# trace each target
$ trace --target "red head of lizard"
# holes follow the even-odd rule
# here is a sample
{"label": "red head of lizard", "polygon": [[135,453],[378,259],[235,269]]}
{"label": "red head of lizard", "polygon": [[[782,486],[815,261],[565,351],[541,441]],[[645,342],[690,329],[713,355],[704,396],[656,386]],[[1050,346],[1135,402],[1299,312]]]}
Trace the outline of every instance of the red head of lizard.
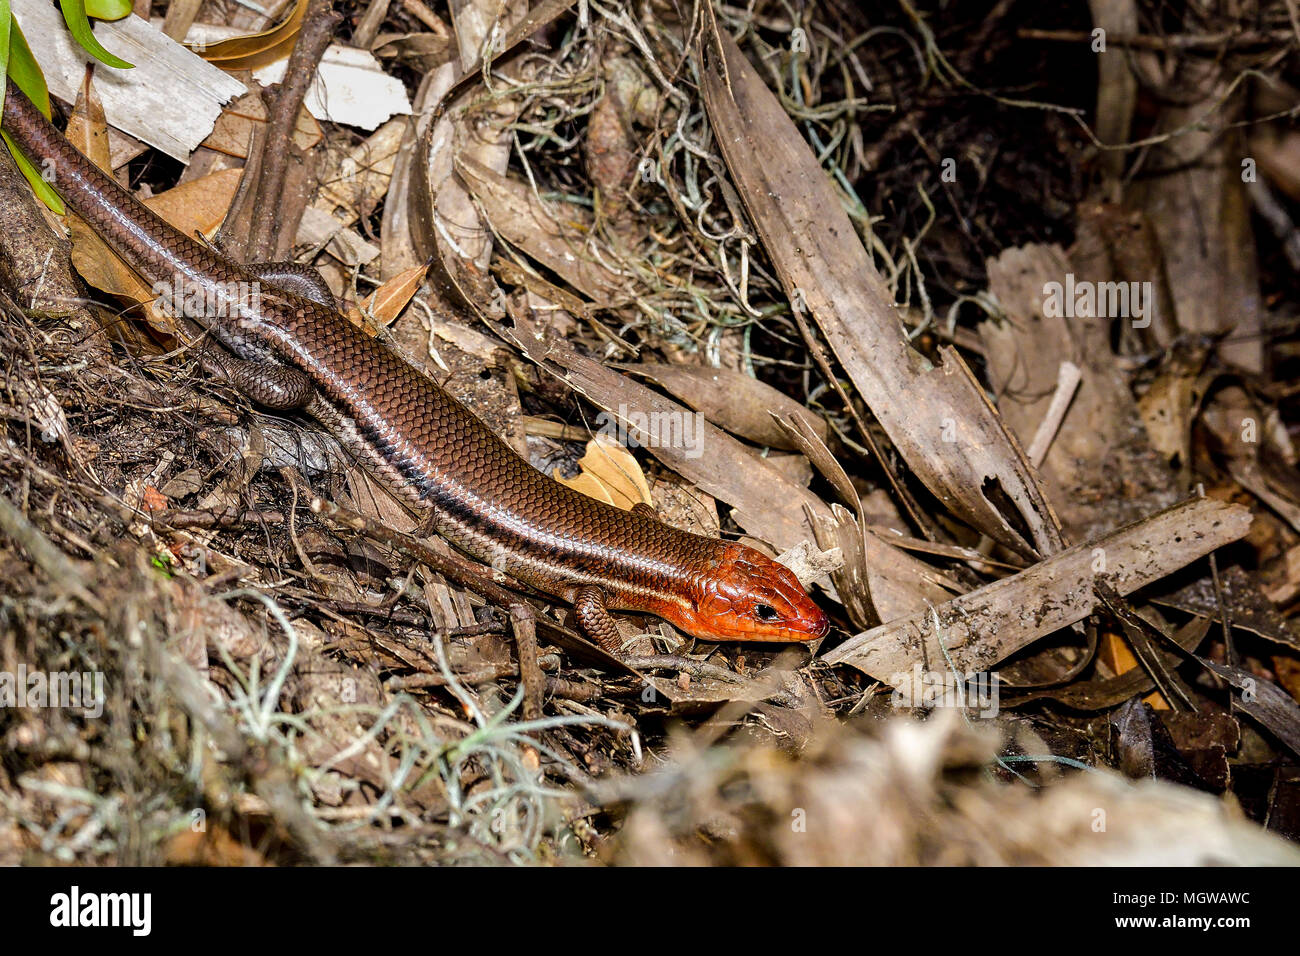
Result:
{"label": "red head of lizard", "polygon": [[754,549],[741,544],[726,543],[721,545],[711,566],[696,573],[691,580],[689,606],[677,605],[664,615],[677,626],[693,636],[707,640],[773,642],[805,642],[824,637],[830,628],[827,616],[808,595],[790,570]]}

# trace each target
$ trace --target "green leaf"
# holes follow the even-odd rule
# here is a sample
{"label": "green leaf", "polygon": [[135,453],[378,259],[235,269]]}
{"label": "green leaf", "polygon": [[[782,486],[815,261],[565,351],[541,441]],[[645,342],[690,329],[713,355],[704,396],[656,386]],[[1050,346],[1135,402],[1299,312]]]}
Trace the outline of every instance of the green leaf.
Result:
{"label": "green leaf", "polygon": [[[0,58],[13,81],[48,118],[50,114],[48,90],[42,73],[36,62],[16,20],[12,20],[9,0],[0,0],[0,19],[4,20],[0,28],[0,35],[6,35],[0,50]],[[36,197],[61,216],[66,211],[62,200],[31,161],[20,152],[7,133],[0,133],[14,160],[17,167],[30,184]],[[2,108],[4,91],[0,88],[0,108]]]}
{"label": "green leaf", "polygon": [[[9,0],[0,0],[0,76],[6,76],[8,71],[11,26],[13,22]],[[3,109],[5,93],[5,88],[0,87],[0,116],[3,116]]]}
{"label": "green leaf", "polygon": [[8,49],[8,75],[48,119],[51,114],[49,96],[44,76],[27,43],[16,18],[13,22]]}
{"label": "green leaf", "polygon": [[18,168],[31,185],[36,196],[58,215],[65,215],[66,209],[61,199],[50,184],[42,178],[40,171],[20,152],[7,133],[0,131],[0,135],[8,148]]}
{"label": "green leaf", "polygon": [[92,18],[109,21],[115,21],[123,18],[132,12],[133,6],[131,0],[86,0],[85,9],[88,16]]}
{"label": "green leaf", "polygon": [[133,65],[112,54],[101,45],[92,32],[87,15],[85,0],[60,0],[60,7],[69,30],[80,45],[97,59],[109,66],[120,69],[132,69]]}

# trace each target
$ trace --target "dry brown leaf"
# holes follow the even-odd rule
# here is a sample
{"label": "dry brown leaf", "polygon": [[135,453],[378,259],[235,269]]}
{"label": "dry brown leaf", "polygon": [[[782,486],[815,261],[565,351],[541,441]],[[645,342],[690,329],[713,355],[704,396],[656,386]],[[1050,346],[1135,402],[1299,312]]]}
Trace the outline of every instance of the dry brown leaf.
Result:
{"label": "dry brown leaf", "polygon": [[[109,293],[122,295],[140,302],[150,301],[153,297],[149,286],[104,243],[90,226],[79,217],[69,214],[68,220],[72,241],[71,258],[76,269],[91,286]],[[107,125],[102,105],[89,76],[87,76],[67,127],[66,134],[70,142],[104,171],[112,175]],[[150,320],[164,330],[172,327],[161,318],[150,315]]]}
{"label": "dry brown leaf", "polygon": [[[1005,429],[976,379],[954,349],[943,348],[940,368],[915,351],[902,332],[891,294],[870,258],[827,175],[799,130],[727,33],[714,30],[699,49],[706,110],[730,174],[794,309],[811,314],[855,387],[912,471],[953,513],[978,530],[1018,552],[1049,554],[1059,550],[1062,538],[1054,516],[1022,451]],[[1018,515],[1003,514],[1003,507],[1013,507]],[[1027,541],[1015,526],[1028,527]]]}
{"label": "dry brown leaf", "polygon": [[[461,94],[454,67],[450,62],[429,78],[427,108],[441,100],[444,108],[428,115],[411,158],[407,189],[409,234],[417,261],[436,255],[437,269],[446,271],[454,283],[464,270],[487,271],[494,239],[481,221],[475,203],[456,172],[457,161],[469,160],[499,174],[504,173],[510,156],[510,135],[506,130],[516,119],[522,102],[515,98],[500,98],[473,112],[453,108],[467,103],[471,93]],[[472,51],[485,50],[485,42],[495,29],[508,31],[529,18],[527,4],[515,3],[504,5],[494,0],[459,0],[453,12],[456,40],[466,67]],[[519,58],[496,67],[517,80],[529,69]]]}
{"label": "dry brown leaf", "polygon": [[1222,99],[1231,80],[1222,64],[1211,60],[1190,60],[1180,71],[1179,77],[1189,90],[1203,91],[1204,98],[1166,103],[1156,121],[1157,131],[1182,130],[1151,149],[1151,161],[1168,174],[1135,180],[1128,198],[1147,213],[1157,235],[1179,328],[1188,333],[1213,335],[1232,331],[1218,343],[1218,353],[1230,364],[1259,373],[1264,367],[1263,307],[1260,292],[1259,262],[1240,162],[1246,148],[1238,122],[1242,114],[1242,97],[1228,99],[1214,129],[1199,122],[1209,107]]}
{"label": "dry brown leaf", "polygon": [[786,450],[796,450],[797,446],[771,416],[797,416],[808,423],[820,439],[825,440],[827,433],[826,421],[776,389],[744,373],[730,369],[685,365],[641,364],[614,366],[625,371],[644,376],[660,384],[719,427],[759,444]]}
{"label": "dry brown leaf", "polygon": [[[220,114],[214,124],[213,131],[203,142],[204,146],[233,157],[246,159],[253,140],[255,130],[264,125],[267,119],[266,105],[256,93],[248,93],[231,102]],[[294,145],[305,152],[315,146],[323,139],[323,133],[317,120],[305,109],[300,109],[297,116],[293,138]]]}
{"label": "dry brown leaf", "polygon": [[191,43],[186,45],[204,59],[226,71],[245,70],[255,70],[284,58],[290,54],[308,7],[308,0],[297,0],[288,16],[276,26],[258,33],[226,39],[212,43]]}
{"label": "dry brown leaf", "polygon": [[945,600],[960,589],[942,573],[900,549],[883,537],[866,528],[860,496],[852,481],[818,435],[811,430],[803,417],[782,419],[774,415],[773,419],[830,484],[848,506],[833,504],[829,514],[813,514],[817,545],[824,550],[840,549],[844,565],[831,575],[838,596],[856,627],[867,628]]}
{"label": "dry brown leaf", "polygon": [[585,453],[578,463],[582,473],[572,478],[555,476],[560,483],[596,499],[628,511],[640,502],[653,506],[649,486],[636,460],[628,450],[613,439],[603,435],[598,435],[589,442]]}
{"label": "dry brown leaf", "polygon": [[[453,124],[447,114],[466,102],[465,89],[487,73],[476,60],[460,71],[451,61],[427,73],[416,99],[415,110],[424,122],[413,127],[394,169],[392,187],[385,206],[383,265],[385,277],[438,253],[445,260],[438,267],[450,273],[452,283],[460,284],[460,256],[473,260],[482,271],[487,269],[491,244],[485,243],[478,215],[462,185],[452,178],[451,147],[459,132],[468,146],[460,149],[491,168],[504,171],[509,153],[508,142],[484,140],[485,125],[464,130],[464,123]],[[493,68],[513,72],[517,63],[509,61],[516,49],[571,8],[574,0],[541,0],[530,8],[526,3],[513,4],[503,12],[497,3],[487,16],[458,21],[455,33],[456,47],[464,57],[469,50],[486,52]],[[502,100],[494,124],[503,129],[515,119],[507,100]],[[484,44],[492,27],[506,31],[502,43]],[[459,256],[443,247],[451,243],[461,246]],[[438,236],[438,225],[445,229],[446,235]]]}
{"label": "dry brown leaf", "polygon": [[385,327],[395,320],[422,285],[428,270],[427,265],[421,265],[404,271],[381,285],[365,301],[365,310],[375,323]]}
{"label": "dry brown leaf", "polygon": [[340,156],[333,158],[319,170],[321,188],[315,205],[327,209],[343,222],[349,224],[373,210],[388,190],[404,135],[410,124],[409,117],[399,116],[384,123],[373,133]]}
{"label": "dry brown leaf", "polygon": [[1192,422],[1200,407],[1205,385],[1201,373],[1209,354],[1206,348],[1185,343],[1167,353],[1158,375],[1138,401],[1137,407],[1151,446],[1177,469],[1184,470],[1191,465]]}
{"label": "dry brown leaf", "polygon": [[224,169],[181,184],[145,200],[145,205],[183,233],[192,236],[199,234],[210,237],[223,221],[237,191],[242,171],[238,169]]}
{"label": "dry brown leaf", "polygon": [[179,832],[166,841],[163,858],[169,866],[234,866],[239,867],[270,866],[269,861],[254,849],[243,845],[222,825],[217,824],[198,832],[188,829]]}
{"label": "dry brown leaf", "polygon": [[1043,289],[1048,282],[1063,282],[1073,272],[1094,279],[1090,266],[1076,267],[1059,247],[1035,244],[1008,249],[987,262],[989,288],[1004,308],[1008,322],[982,321],[978,331],[986,346],[988,376],[1004,422],[1028,447],[1051,404],[1060,364],[1071,361],[1082,368],[1084,376],[1041,466],[1042,481],[1072,542],[1094,539],[1122,525],[1173,504],[1178,485],[1168,467],[1145,443],[1127,377],[1117,367],[1109,338],[1110,321],[1083,317],[1069,319],[1045,314]]}
{"label": "dry brown leaf", "polygon": [[556,203],[547,206],[538,201],[529,185],[499,174],[467,156],[458,154],[455,165],[456,171],[482,207],[495,231],[594,301],[607,301],[618,297],[622,278],[600,263],[584,248],[591,225],[586,211],[572,205]]}

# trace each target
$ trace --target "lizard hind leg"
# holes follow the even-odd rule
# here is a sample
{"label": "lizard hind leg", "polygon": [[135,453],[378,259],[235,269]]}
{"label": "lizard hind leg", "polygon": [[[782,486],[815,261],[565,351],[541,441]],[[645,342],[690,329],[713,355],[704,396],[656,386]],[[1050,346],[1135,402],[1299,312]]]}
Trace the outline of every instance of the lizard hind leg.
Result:
{"label": "lizard hind leg", "polygon": [[338,304],[320,272],[312,266],[289,261],[244,264],[242,268],[256,278],[338,312]]}
{"label": "lizard hind leg", "polygon": [[249,399],[269,409],[281,411],[290,411],[306,409],[316,394],[311,379],[297,369],[270,361],[249,361],[215,350],[208,357],[217,372]]}

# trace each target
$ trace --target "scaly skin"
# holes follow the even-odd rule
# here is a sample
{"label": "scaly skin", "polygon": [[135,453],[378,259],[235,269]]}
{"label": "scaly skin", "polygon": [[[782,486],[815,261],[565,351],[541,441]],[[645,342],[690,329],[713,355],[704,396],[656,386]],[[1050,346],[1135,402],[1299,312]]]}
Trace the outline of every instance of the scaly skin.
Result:
{"label": "scaly skin", "polygon": [[[179,233],[92,164],[10,82],[3,111],[3,129],[38,166],[50,161],[54,186],[68,205],[147,281],[195,290],[222,307],[190,315],[239,356],[228,361],[232,376],[256,400],[274,403],[275,396],[313,392],[305,407],[321,420],[413,509],[431,515],[434,528],[459,549],[540,590],[573,603],[580,626],[608,649],[617,650],[618,636],[608,608],[652,613],[701,639],[780,642],[812,640],[826,635],[829,621],[789,570],[747,546],[687,533],[660,522],[644,509],[626,513],[574,491],[535,470],[448,393],[322,302],[258,280],[252,271]],[[300,396],[279,406],[304,403]]]}

